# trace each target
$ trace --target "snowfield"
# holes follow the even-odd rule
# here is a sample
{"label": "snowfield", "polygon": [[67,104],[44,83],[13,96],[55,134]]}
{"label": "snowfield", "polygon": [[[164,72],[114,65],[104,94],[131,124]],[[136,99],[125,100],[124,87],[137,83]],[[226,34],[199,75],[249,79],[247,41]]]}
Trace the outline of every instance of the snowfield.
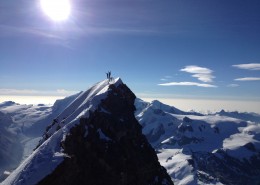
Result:
{"label": "snowfield", "polygon": [[[46,132],[43,139],[40,142],[40,146],[27,158],[23,161],[21,165],[8,176],[1,184],[4,185],[29,185],[36,184],[42,179],[53,171],[64,159],[64,157],[68,157],[62,151],[60,143],[64,140],[69,131],[75,124],[79,124],[79,119],[82,117],[86,118],[89,114],[89,111],[93,111],[96,110],[97,106],[100,102],[100,101],[106,97],[108,92],[107,90],[109,85],[112,83],[116,86],[122,83],[121,79],[117,78],[112,82],[108,82],[108,80],[101,81],[88,90],[79,94],[64,110],[55,120],[50,128]],[[104,139],[109,139],[103,135],[100,136]],[[57,130],[57,127],[62,128]]]}
{"label": "snowfield", "polygon": [[146,136],[154,148],[157,150],[160,163],[165,167],[176,185],[211,184],[256,184],[260,182],[260,121],[260,115],[254,113],[250,114],[248,113],[228,112],[222,111],[214,114],[204,115],[198,113],[181,111],[176,108],[165,105],[157,101],[149,103],[136,98],[136,117],[143,127],[143,132]]}
{"label": "snowfield", "polygon": [[43,133],[46,128],[46,126],[50,124],[54,118],[58,116],[78,95],[80,93],[67,97],[62,100],[57,100],[53,106],[40,104],[36,105],[21,105],[11,101],[0,103],[0,145],[1,143],[0,152],[0,182],[9,175],[9,172],[14,170],[17,166],[29,156],[35,148],[39,142]]}
{"label": "snowfield", "polygon": [[11,116],[12,116],[12,118],[13,122],[21,126],[22,127],[31,127],[33,123],[34,123],[47,117],[51,112],[52,111],[51,106],[41,104],[35,105],[22,105],[12,102],[5,102],[0,104],[0,111]]}
{"label": "snowfield", "polygon": [[[156,100],[149,103],[137,98],[135,102],[136,109],[135,116],[143,128],[143,133],[156,151],[161,165],[165,167],[176,185],[215,184],[219,185],[224,184],[256,184],[260,182],[260,115],[253,113],[228,112],[222,111],[205,115],[197,112],[188,112],[182,111],[172,106],[166,105]],[[101,100],[106,97],[108,90],[109,82],[105,80],[96,84],[86,91],[73,95],[62,100],[57,100],[53,106],[41,105],[22,105],[11,102],[5,102],[0,104],[0,157],[2,156],[11,161],[9,165],[0,161],[0,172],[3,174],[0,179],[9,176],[2,184],[3,185],[9,185],[13,184],[26,185],[36,184],[42,178],[53,171],[56,166],[60,164],[66,156],[61,149],[60,145],[60,141],[64,140],[69,129],[78,124],[81,117],[88,117],[90,111],[94,111]],[[111,82],[117,86],[123,82],[118,78]],[[100,129],[100,134],[101,139],[107,140],[111,139],[105,136]],[[34,152],[33,150],[40,141],[40,145]],[[17,169],[13,170],[21,161],[23,161]],[[12,144],[18,142],[17,146],[12,148]],[[20,148],[25,148],[19,152],[18,152]],[[102,111],[108,113],[104,108]],[[87,128],[85,135],[88,135]],[[43,137],[40,136],[46,131]],[[6,150],[11,155],[7,155]],[[10,175],[8,171],[13,171]],[[50,126],[45,130],[48,125]]]}

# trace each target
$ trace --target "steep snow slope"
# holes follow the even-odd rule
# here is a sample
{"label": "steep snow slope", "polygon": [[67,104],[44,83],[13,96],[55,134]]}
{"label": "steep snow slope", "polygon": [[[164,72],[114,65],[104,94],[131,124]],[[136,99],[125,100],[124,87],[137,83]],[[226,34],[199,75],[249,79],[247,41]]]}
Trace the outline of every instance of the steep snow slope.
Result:
{"label": "steep snow slope", "polygon": [[156,150],[161,163],[168,171],[172,178],[175,184],[256,184],[260,182],[260,141],[259,134],[260,124],[246,120],[250,117],[249,114],[237,113],[225,113],[225,115],[234,115],[225,117],[222,110],[222,114],[206,115],[196,115],[179,111],[173,111],[168,107],[157,101],[149,103],[137,99],[135,103],[137,109],[136,113],[136,117],[143,127],[143,132]]}
{"label": "steep snow slope", "polygon": [[12,120],[10,116],[0,112],[0,161],[0,182],[5,176],[4,171],[13,169],[19,164],[22,157],[22,153],[18,152],[22,150],[19,139],[15,133],[11,132],[8,128],[9,126],[13,124]]}
{"label": "steep snow slope", "polygon": [[13,128],[14,128],[17,134],[22,133],[27,135],[40,136],[43,132],[47,125],[65,109],[81,92],[74,95],[72,95],[60,100],[56,100],[56,101],[53,106],[49,105],[40,104],[36,105],[32,105],[20,104],[10,101],[0,103],[0,111],[7,115],[11,117],[14,124],[9,126]]}
{"label": "steep snow slope", "polygon": [[[63,161],[66,156],[62,153],[62,149],[60,145],[60,142],[64,136],[64,140],[67,132],[75,125],[79,123],[79,117],[87,117],[89,110],[96,110],[96,104],[100,103],[100,100],[107,95],[103,93],[108,89],[108,81],[103,81],[100,83],[98,83],[91,88],[85,92],[80,94],[58,117],[56,120],[45,134],[45,136],[41,142],[42,144],[34,151],[32,155],[28,158],[1,184],[4,185],[9,185],[13,184],[18,185],[28,185],[35,184],[49,174]],[[61,125],[62,123],[63,128],[57,131],[58,125]],[[116,83],[121,83],[119,79],[117,79]],[[67,122],[66,126],[64,126],[66,120]],[[24,171],[25,168],[29,170]]]}
{"label": "steep snow slope", "polygon": [[149,103],[137,98],[135,102],[136,109],[135,115],[137,119],[144,128],[143,127],[143,132],[146,136],[151,144],[155,146],[160,143],[160,141],[171,136],[172,136],[172,131],[176,130],[177,128],[181,123],[181,121],[175,116],[173,116],[173,114],[180,115],[180,116],[187,115],[193,115],[202,116],[202,114],[193,112],[185,112],[178,109],[172,106],[166,105],[162,103],[157,100],[155,100],[150,103]]}
{"label": "steep snow slope", "polygon": [[74,95],[67,97],[61,100],[57,100],[52,107],[48,105],[38,104],[40,105],[24,105],[18,104],[14,102],[9,101],[0,103],[0,155],[0,182],[5,178],[9,171],[14,170],[19,164],[23,160],[29,156],[38,143],[47,125],[51,123],[53,119],[65,109],[80,93]]}
{"label": "steep snow slope", "polygon": [[[135,104],[136,108],[135,116],[143,127],[143,132],[153,147],[157,150],[160,163],[167,169],[175,184],[257,184],[260,180],[260,148],[259,144],[260,140],[260,134],[259,115],[251,113],[228,112],[222,111],[215,114],[207,115],[191,112],[185,112],[173,107],[164,104],[158,101],[154,101],[149,103],[136,98]],[[45,139],[51,137],[56,130],[63,126],[79,118],[78,115],[88,115],[87,110],[89,109],[93,110],[93,103],[87,105],[82,102],[91,102],[91,97],[106,88],[98,83],[93,88],[75,95],[64,101],[56,101],[57,104],[53,106],[51,111],[56,112],[56,116],[48,116],[44,119],[49,123],[53,121],[53,125],[49,129],[44,135]],[[52,149],[48,142],[45,144],[53,150],[58,152],[57,155],[49,156],[48,159],[52,158],[57,162],[54,166],[60,163],[59,159],[64,157],[60,154],[60,148]],[[5,102],[5,104],[0,104],[0,110],[5,107],[11,106],[16,107],[11,110],[20,110],[16,104],[12,102]],[[39,128],[33,124],[28,129],[32,133]],[[46,122],[41,122],[42,127],[39,132],[46,126]],[[100,136],[107,138],[101,131]],[[52,120],[61,112],[57,119]],[[33,115],[29,111],[33,109],[28,109],[29,115]],[[22,123],[17,116],[18,123]],[[106,112],[106,110],[101,111]]]}
{"label": "steep snow slope", "polygon": [[49,114],[43,119],[38,120],[40,121],[35,122],[25,131],[27,135],[29,135],[33,137],[37,137],[42,136],[42,135],[46,128],[46,126],[50,124],[59,114],[63,112],[63,110],[73,102],[82,92],[79,92],[79,93],[63,98],[65,99],[56,100],[54,104],[51,108],[50,114]]}
{"label": "steep snow slope", "polygon": [[[136,98],[135,103],[136,109],[137,107],[136,114],[137,115],[141,114],[147,111],[153,111],[156,115],[156,113],[159,114],[161,110],[162,111],[174,114],[189,115],[203,115],[203,114],[195,112],[186,112],[179,109],[173,106],[171,106],[164,104],[157,100],[154,100],[150,103],[143,101],[142,99]],[[157,111],[159,112],[156,112]]]}
{"label": "steep snow slope", "polygon": [[[78,123],[79,118],[88,116],[89,112],[95,110],[100,101],[106,97],[109,85],[108,81],[106,80],[96,84],[85,92],[80,93],[78,97],[74,99],[74,100],[68,107],[64,109],[64,111],[55,118],[51,126],[47,128],[45,135],[44,140],[51,136],[56,130],[64,126],[64,125],[73,121]],[[116,80],[115,78],[114,85],[116,86],[122,83],[121,79],[117,78]]]}
{"label": "steep snow slope", "polygon": [[[136,184],[168,184],[172,184],[171,180],[164,169],[160,165],[155,153],[142,134],[140,126],[134,117],[134,94],[117,78],[112,83],[107,80],[98,83],[88,90],[82,93],[57,117],[46,131],[39,147],[1,184],[8,185],[14,184],[18,185],[43,184],[61,184],[72,183],[81,184],[86,181],[91,183],[102,184],[106,181],[107,184],[118,184],[126,182],[136,182]],[[69,173],[70,175],[61,176],[61,170],[63,174]],[[85,171],[83,175],[79,172]],[[76,168],[72,172],[71,168]],[[76,169],[81,169],[78,173]]]}

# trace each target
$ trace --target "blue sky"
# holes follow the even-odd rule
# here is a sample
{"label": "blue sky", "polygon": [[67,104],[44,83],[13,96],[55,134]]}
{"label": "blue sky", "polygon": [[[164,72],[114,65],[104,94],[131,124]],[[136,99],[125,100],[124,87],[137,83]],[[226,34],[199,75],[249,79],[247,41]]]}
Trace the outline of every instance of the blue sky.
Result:
{"label": "blue sky", "polygon": [[184,98],[189,99],[194,99],[260,101],[260,33],[260,1],[256,0],[245,1],[241,0],[190,0],[184,1],[178,0],[94,0],[71,0],[71,14],[67,20],[58,22],[52,20],[43,12],[39,1],[23,0],[18,1],[10,0],[1,0],[0,7],[0,96],[13,95],[27,95],[62,96],[86,89],[94,83],[105,78],[105,72],[111,70],[114,77],[120,76],[138,97],[157,99],[163,98],[170,99]]}

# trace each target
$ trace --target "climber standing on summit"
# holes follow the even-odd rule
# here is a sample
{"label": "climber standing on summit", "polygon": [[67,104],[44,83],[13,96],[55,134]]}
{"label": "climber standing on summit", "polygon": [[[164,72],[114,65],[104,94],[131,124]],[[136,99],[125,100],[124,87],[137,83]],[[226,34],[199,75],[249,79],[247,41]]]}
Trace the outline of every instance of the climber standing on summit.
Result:
{"label": "climber standing on summit", "polygon": [[108,71],[108,73],[106,73],[108,81],[109,82],[110,82],[112,78],[111,75],[111,71]]}
{"label": "climber standing on summit", "polygon": [[111,80],[111,71],[108,72],[108,78],[110,82]]}

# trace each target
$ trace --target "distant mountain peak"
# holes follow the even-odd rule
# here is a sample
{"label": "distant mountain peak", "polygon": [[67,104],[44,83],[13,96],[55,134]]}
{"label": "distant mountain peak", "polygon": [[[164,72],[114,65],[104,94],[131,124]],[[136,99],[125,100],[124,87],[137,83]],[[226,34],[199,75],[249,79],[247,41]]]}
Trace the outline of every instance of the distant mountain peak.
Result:
{"label": "distant mountain peak", "polygon": [[6,101],[2,103],[0,103],[0,107],[10,106],[16,104],[15,102],[11,101]]}

